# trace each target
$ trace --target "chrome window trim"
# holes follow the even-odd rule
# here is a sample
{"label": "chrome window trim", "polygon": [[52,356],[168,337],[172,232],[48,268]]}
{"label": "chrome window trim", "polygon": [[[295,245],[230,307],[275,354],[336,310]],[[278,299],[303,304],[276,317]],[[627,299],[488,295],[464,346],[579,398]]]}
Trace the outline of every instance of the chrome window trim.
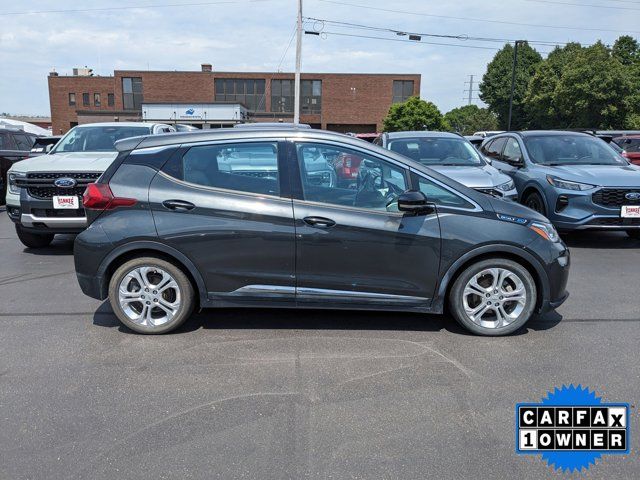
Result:
{"label": "chrome window trim", "polygon": [[203,190],[209,192],[234,195],[243,197],[262,198],[266,200],[276,200],[290,204],[292,198],[273,195],[264,194],[234,190],[230,190],[217,187],[213,187],[196,184],[178,179],[160,170],[158,174],[171,181],[173,181],[188,187]]}
{"label": "chrome window trim", "polygon": [[391,216],[401,218],[405,215],[406,212],[390,212],[350,206],[344,205],[324,203],[322,202],[313,201],[297,199],[293,199],[294,208],[296,204],[301,204],[307,206],[315,206],[325,208],[330,208],[340,210],[347,210],[356,212],[367,213],[372,213],[385,216]]}
{"label": "chrome window trim", "polygon": [[326,289],[307,287],[298,287],[275,285],[252,284],[241,287],[229,293],[230,296],[240,296],[260,294],[265,295],[287,295],[294,294],[298,297],[303,296],[305,300],[316,299],[335,299],[340,297],[350,300],[368,300],[389,301],[399,303],[429,302],[431,298],[423,297],[360,291],[342,290]]}

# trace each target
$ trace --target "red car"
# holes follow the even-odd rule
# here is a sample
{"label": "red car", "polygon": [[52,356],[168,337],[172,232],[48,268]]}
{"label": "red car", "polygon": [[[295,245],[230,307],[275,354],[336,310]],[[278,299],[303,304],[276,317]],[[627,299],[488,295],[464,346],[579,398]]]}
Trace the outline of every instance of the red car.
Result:
{"label": "red car", "polygon": [[640,165],[640,135],[629,135],[627,136],[614,138],[613,141],[619,146],[623,149],[622,155],[626,158],[632,163],[636,165]]}

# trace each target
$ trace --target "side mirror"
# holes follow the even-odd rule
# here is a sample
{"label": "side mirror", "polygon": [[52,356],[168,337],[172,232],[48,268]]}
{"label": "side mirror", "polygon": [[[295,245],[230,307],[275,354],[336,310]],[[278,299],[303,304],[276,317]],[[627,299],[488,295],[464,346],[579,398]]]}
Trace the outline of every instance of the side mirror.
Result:
{"label": "side mirror", "polygon": [[484,155],[482,155],[483,159],[490,165],[492,164],[493,160],[491,157]]}
{"label": "side mirror", "polygon": [[52,144],[47,144],[45,148],[45,152],[48,153],[53,149],[54,145]]}
{"label": "side mirror", "polygon": [[406,191],[399,196],[397,200],[398,210],[403,212],[418,213],[426,211],[430,209],[426,196],[421,191]]}

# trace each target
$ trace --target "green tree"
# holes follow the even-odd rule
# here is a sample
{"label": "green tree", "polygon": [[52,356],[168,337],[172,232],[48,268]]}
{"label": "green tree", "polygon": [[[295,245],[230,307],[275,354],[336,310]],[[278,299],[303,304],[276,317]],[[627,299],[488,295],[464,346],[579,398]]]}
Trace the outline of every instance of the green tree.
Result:
{"label": "green tree", "polygon": [[556,47],[549,55],[546,60],[538,64],[535,72],[529,83],[524,103],[529,121],[528,128],[565,128],[568,121],[564,112],[558,109],[555,102],[556,91],[564,70],[573,60],[582,48],[579,43],[571,43],[563,47]]}
{"label": "green tree", "polygon": [[627,66],[640,64],[640,46],[637,40],[630,36],[622,36],[617,39],[612,48],[612,53],[613,57],[619,60],[622,64]]}
{"label": "green tree", "polygon": [[435,104],[422,100],[418,97],[410,97],[407,101],[400,103],[393,104],[383,122],[383,128],[385,132],[424,130],[449,130],[448,126],[445,122],[441,113]]}
{"label": "green tree", "polygon": [[619,128],[626,124],[627,116],[631,113],[629,100],[634,92],[634,86],[628,69],[616,58],[611,55],[611,51],[600,42],[589,47],[581,49],[565,67],[554,93],[554,103],[557,109],[562,112],[566,120],[564,127],[583,128]]}
{"label": "green tree", "polygon": [[[497,116],[500,128],[507,129],[513,61],[514,46],[507,44],[497,53],[487,67],[487,71],[483,77],[479,87],[480,91],[480,97]],[[527,124],[527,117],[524,102],[529,82],[534,74],[537,67],[542,61],[542,56],[525,42],[519,45],[518,50],[514,95],[513,102],[512,129],[524,128]]]}
{"label": "green tree", "polygon": [[466,105],[466,106],[455,108],[445,114],[444,119],[451,128],[463,135],[470,135],[477,131],[490,130],[498,130],[498,124],[497,117],[490,111],[486,108],[480,108],[476,105]]}

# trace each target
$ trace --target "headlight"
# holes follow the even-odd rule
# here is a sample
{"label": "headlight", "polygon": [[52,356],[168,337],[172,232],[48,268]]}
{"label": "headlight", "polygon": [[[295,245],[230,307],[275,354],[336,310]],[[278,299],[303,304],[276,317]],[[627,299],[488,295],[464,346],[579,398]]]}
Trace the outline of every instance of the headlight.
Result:
{"label": "headlight", "polygon": [[547,180],[549,184],[557,188],[569,190],[579,191],[588,190],[596,187],[594,185],[588,184],[571,181],[565,180],[550,176],[547,176]]}
{"label": "headlight", "polygon": [[509,181],[502,184],[496,186],[496,188],[502,191],[506,191],[505,192],[515,189],[515,185],[513,181],[511,180],[509,180]]}
{"label": "headlight", "polygon": [[21,173],[14,172],[10,172],[8,175],[8,189],[10,193],[14,194],[18,194],[20,193],[20,189],[21,188],[16,185],[15,180],[19,178],[25,178],[25,175]]}
{"label": "headlight", "polygon": [[560,238],[556,230],[552,225],[548,223],[536,222],[532,222],[529,226],[532,230],[547,240],[554,242],[559,242]]}

